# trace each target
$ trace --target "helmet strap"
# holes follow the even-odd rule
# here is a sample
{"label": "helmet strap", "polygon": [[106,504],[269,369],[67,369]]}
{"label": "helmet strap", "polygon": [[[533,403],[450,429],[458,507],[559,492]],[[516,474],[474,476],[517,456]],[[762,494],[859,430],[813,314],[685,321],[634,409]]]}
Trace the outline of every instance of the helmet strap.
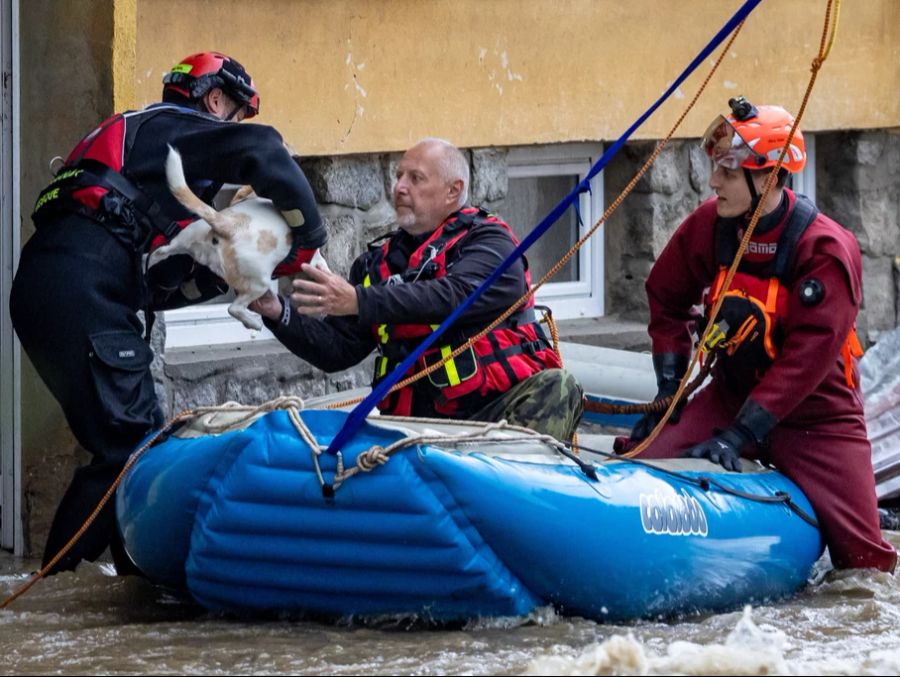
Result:
{"label": "helmet strap", "polygon": [[751,204],[745,216],[746,221],[750,220],[758,207],[761,197],[756,189],[752,174],[750,170],[746,168],[743,168],[743,172],[751,197]]}
{"label": "helmet strap", "polygon": [[227,121],[231,121],[240,110],[245,107],[244,104],[238,103],[235,107],[224,120]]}

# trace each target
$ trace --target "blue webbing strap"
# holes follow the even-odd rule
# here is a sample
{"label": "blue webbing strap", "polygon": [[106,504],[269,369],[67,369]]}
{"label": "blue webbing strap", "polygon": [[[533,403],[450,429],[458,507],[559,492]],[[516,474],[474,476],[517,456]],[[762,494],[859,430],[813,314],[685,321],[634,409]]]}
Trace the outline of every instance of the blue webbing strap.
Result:
{"label": "blue webbing strap", "polygon": [[515,249],[475,291],[471,294],[411,353],[382,380],[365,399],[355,407],[329,446],[326,452],[334,454],[351,438],[368,414],[386,395],[390,389],[431,345],[470,307],[472,303],[502,275],[550,226],[554,224],[577,197],[589,189],[589,181],[602,170],[630,137],[677,88],[750,13],[763,0],[747,0],[740,8],[651,107],[647,109],[603,155],[594,165],[584,179],[565,197],[548,214],[520,243]]}

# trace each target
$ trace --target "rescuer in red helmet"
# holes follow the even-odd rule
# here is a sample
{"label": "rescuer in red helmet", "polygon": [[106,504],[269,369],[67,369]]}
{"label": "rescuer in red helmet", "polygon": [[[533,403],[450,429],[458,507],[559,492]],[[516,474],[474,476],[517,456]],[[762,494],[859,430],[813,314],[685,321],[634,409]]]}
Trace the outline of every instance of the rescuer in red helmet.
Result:
{"label": "rescuer in red helmet", "polygon": [[[186,255],[174,256],[145,272],[142,257],[196,218],[177,202],[168,189],[164,170],[168,144],[180,151],[187,180],[194,192],[210,203],[223,184],[250,184],[257,195],[271,199],[294,230],[292,253],[274,272],[283,275],[294,273],[327,239],[309,183],[278,132],[268,125],[235,123],[258,114],[260,100],[252,79],[238,61],[217,52],[204,52],[183,58],[164,78],[163,102],[110,117],[77,144],[49,186],[39,195],[32,216],[37,231],[23,248],[10,299],[10,315],[25,352],[62,408],[76,440],[93,456],[91,464],[78,469],[57,511],[45,548],[44,565],[69,541],[103,497],[140,440],[163,421],[150,370],[152,354],[137,314],[205,301],[228,290],[223,281]],[[51,572],[74,569],[81,559],[95,560],[109,544],[118,568],[129,568],[116,528],[113,501]]]}

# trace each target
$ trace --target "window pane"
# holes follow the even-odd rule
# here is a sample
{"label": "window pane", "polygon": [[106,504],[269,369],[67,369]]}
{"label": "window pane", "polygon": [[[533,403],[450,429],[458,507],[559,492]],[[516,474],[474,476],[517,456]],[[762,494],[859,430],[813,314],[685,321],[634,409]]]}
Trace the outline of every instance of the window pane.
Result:
{"label": "window pane", "polygon": [[[551,176],[509,178],[507,197],[502,207],[498,209],[499,215],[509,224],[520,239],[529,233],[578,183],[578,175],[557,175]],[[526,253],[528,259],[533,283],[537,282],[568,250],[578,239],[577,219],[574,208],[570,207]],[[578,258],[576,254],[550,281],[557,282],[577,281],[579,277]]]}

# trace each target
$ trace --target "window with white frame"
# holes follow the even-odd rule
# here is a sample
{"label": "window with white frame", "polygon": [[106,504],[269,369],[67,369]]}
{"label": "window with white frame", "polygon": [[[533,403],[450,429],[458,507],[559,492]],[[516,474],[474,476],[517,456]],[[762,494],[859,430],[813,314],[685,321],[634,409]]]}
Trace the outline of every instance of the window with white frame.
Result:
{"label": "window with white frame", "polygon": [[[603,150],[602,145],[579,143],[513,148],[508,152],[508,194],[503,203],[496,208],[497,213],[512,227],[520,239],[529,233],[586,175]],[[602,316],[604,312],[603,228],[601,227],[555,276],[536,293],[536,303],[550,307],[556,319]],[[537,283],[590,228],[603,212],[603,187],[601,174],[591,182],[591,192],[579,196],[578,212],[571,206],[526,253],[533,283]]]}

